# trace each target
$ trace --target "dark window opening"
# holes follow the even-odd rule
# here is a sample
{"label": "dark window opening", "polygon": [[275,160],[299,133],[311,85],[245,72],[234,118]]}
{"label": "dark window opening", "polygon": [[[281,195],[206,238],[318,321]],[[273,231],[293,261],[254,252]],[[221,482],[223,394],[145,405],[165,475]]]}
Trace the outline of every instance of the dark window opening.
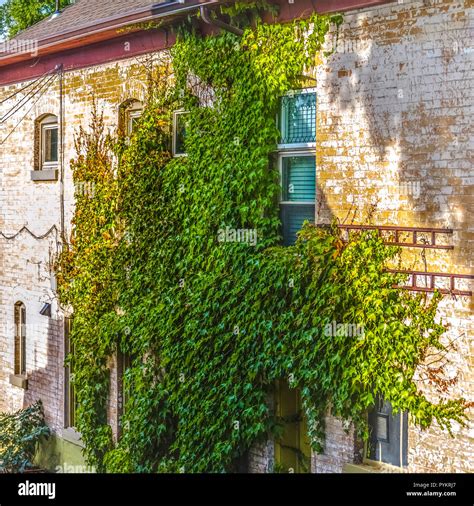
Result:
{"label": "dark window opening", "polygon": [[118,431],[119,437],[122,433],[123,429],[122,418],[126,412],[126,407],[131,395],[130,388],[130,384],[127,377],[127,372],[132,364],[132,355],[118,351],[117,356],[117,395]]}
{"label": "dark window opening", "polygon": [[369,414],[368,418],[370,435],[367,455],[369,459],[389,464],[400,467],[408,465],[408,412],[402,412],[394,413],[390,403],[386,401],[378,400],[375,407]]}
{"label": "dark window opening", "polygon": [[65,318],[64,330],[65,336],[65,360],[66,358],[65,368],[65,427],[75,427],[76,421],[77,400],[75,387],[74,384],[74,346],[70,338],[72,327],[72,318]]}
{"label": "dark window opening", "polygon": [[186,155],[186,149],[185,145],[186,141],[186,134],[187,124],[189,113],[185,111],[175,111],[173,118],[173,155],[175,156]]}

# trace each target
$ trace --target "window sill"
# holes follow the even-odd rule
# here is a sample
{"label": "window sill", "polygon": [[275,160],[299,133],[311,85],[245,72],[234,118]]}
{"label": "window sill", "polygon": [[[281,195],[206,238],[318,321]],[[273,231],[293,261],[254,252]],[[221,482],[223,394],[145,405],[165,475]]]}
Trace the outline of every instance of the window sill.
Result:
{"label": "window sill", "polygon": [[290,150],[299,151],[303,150],[302,151],[306,150],[311,151],[315,149],[316,147],[316,142],[309,142],[307,143],[281,143],[277,145],[277,149],[280,150],[285,150],[292,151]]}
{"label": "window sill", "polygon": [[32,181],[57,181],[58,179],[58,169],[43,169],[41,170],[36,170],[30,171]]}
{"label": "window sill", "polygon": [[66,441],[70,443],[74,444],[80,447],[84,447],[84,444],[81,439],[81,434],[78,432],[72,427],[68,427],[68,428],[63,429],[61,437]]}
{"label": "window sill", "polygon": [[11,385],[26,390],[28,389],[28,380],[26,375],[22,375],[10,374],[9,380]]}
{"label": "window sill", "polygon": [[364,462],[360,464],[346,463],[343,467],[343,473],[351,474],[352,473],[390,473],[397,474],[406,472],[406,468],[402,468],[389,464],[381,462],[373,461],[364,458]]}

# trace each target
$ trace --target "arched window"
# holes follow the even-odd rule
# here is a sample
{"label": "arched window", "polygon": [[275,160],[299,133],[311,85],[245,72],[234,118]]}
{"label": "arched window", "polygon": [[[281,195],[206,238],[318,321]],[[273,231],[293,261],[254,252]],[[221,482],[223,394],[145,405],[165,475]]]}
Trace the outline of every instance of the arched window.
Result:
{"label": "arched window", "polygon": [[52,114],[47,114],[37,119],[35,126],[35,170],[57,169],[59,157],[59,138],[58,117]]}
{"label": "arched window", "polygon": [[26,374],[26,306],[21,302],[17,302],[14,307],[15,336],[14,345],[14,375],[22,375]]}
{"label": "arched window", "polygon": [[142,114],[143,110],[143,103],[135,99],[129,99],[121,104],[119,114],[119,129],[121,133],[127,137],[130,137],[134,130],[136,126],[138,120]]}

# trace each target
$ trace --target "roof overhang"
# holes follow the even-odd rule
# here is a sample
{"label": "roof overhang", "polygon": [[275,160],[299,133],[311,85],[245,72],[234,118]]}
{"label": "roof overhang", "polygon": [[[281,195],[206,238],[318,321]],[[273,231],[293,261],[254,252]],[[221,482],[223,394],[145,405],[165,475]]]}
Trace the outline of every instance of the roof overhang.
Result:
{"label": "roof overhang", "polygon": [[[93,65],[103,62],[167,48],[174,37],[158,37],[156,32],[168,27],[181,18],[197,11],[202,5],[211,9],[221,5],[232,3],[228,0],[179,0],[131,11],[124,15],[97,20],[92,24],[57,34],[37,41],[34,55],[30,51],[20,52],[0,53],[0,86],[29,79],[54,68],[54,64],[62,63],[63,57],[72,61],[71,54],[76,53],[81,55],[79,63],[65,66],[65,70]],[[320,13],[339,12],[370,7],[395,1],[396,0],[295,0],[293,4],[286,0],[270,0],[281,7],[277,22],[283,22],[310,16],[314,12]],[[118,51],[108,54],[107,45],[118,46],[125,37],[136,37],[141,35],[142,40],[153,38],[153,43],[141,44],[141,49],[126,55],[120,55]],[[145,30],[144,26],[150,22],[158,23],[156,30]],[[90,59],[84,57],[85,47],[92,54]]]}
{"label": "roof overhang", "polygon": [[[123,35],[125,29],[130,32],[143,30],[143,23],[164,21],[169,22],[195,11],[202,5],[213,7],[227,2],[220,0],[189,0],[184,3],[177,1],[134,10],[124,15],[96,20],[93,25],[87,25],[76,29],[58,33],[52,36],[37,41],[37,53],[35,57],[43,56],[80,47],[115,38]],[[31,59],[31,52],[18,53],[16,50],[0,54],[0,67]],[[21,44],[22,39],[18,38],[18,44]]]}

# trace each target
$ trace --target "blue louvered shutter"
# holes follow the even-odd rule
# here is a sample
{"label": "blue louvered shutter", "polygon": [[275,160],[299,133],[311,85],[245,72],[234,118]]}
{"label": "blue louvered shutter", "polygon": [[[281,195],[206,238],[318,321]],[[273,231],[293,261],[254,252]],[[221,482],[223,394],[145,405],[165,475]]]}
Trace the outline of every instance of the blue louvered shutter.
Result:
{"label": "blue louvered shutter", "polygon": [[315,180],[315,156],[292,156],[290,157],[284,157],[282,162],[283,186],[284,195],[282,200],[289,202],[315,202],[315,189],[316,185]]}
{"label": "blue louvered shutter", "polygon": [[296,235],[306,220],[314,223],[315,211],[316,185],[316,178],[315,155],[300,155],[298,156],[284,156],[282,159],[282,177],[283,181],[281,211],[281,216],[283,227],[283,236],[285,245],[290,245],[294,243],[296,239]]}
{"label": "blue louvered shutter", "polygon": [[315,204],[281,204],[281,218],[283,226],[283,243],[287,246],[295,243],[297,236],[297,232],[301,230],[303,224],[306,220],[314,224],[315,210]]}

